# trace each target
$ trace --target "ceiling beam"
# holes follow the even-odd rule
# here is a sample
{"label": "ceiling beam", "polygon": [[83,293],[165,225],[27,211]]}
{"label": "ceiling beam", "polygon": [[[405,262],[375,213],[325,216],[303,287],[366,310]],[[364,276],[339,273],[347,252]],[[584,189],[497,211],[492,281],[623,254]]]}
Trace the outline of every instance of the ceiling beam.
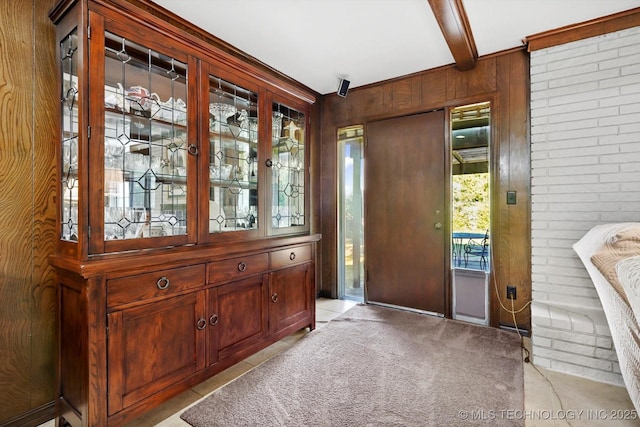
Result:
{"label": "ceiling beam", "polygon": [[471,70],[475,67],[475,63],[478,56],[477,50],[465,10],[461,0],[428,0],[429,4],[440,27],[458,68],[463,71]]}

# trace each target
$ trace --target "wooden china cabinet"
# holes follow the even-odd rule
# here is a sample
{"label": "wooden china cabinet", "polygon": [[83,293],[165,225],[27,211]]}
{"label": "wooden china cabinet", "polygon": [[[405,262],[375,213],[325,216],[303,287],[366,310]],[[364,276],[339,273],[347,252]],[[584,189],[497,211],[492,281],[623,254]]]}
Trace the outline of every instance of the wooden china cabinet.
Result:
{"label": "wooden china cabinet", "polygon": [[315,328],[315,261],[318,236],[309,232],[309,118],[314,95],[272,75],[156,17],[150,1],[145,11],[124,0],[70,0],[60,2],[49,14],[57,29],[58,87],[60,97],[58,145],[58,216],[59,240],[53,260],[59,286],[59,376],[58,425],[87,426],[120,425],[174,395],[198,383],[302,327]]}

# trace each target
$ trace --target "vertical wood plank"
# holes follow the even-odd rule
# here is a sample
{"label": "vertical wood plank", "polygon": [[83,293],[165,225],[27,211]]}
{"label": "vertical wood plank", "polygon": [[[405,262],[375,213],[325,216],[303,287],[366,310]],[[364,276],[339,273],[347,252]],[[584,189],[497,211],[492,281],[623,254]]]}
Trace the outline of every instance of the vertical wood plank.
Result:
{"label": "vertical wood plank", "polygon": [[[55,0],[17,0],[0,3],[0,52],[0,133],[3,137],[0,149],[0,207],[4,212],[0,232],[0,348],[4,349],[0,371],[0,422],[22,417],[52,403],[55,396],[55,324],[56,290],[53,272],[46,260],[55,248],[55,134],[56,122],[55,71],[55,30],[47,15]],[[50,49],[34,50],[38,46],[50,46]]]}
{"label": "vertical wood plank", "polygon": [[394,95],[393,90],[393,84],[388,82],[381,84],[383,94],[383,98],[382,110],[384,115],[392,115],[395,111],[393,107],[393,99]]}
{"label": "vertical wood plank", "polygon": [[447,68],[447,100],[451,101],[465,98],[469,96],[468,87],[468,79],[473,76],[474,71],[466,72],[462,72],[455,68]]}
{"label": "vertical wood plank", "polygon": [[57,185],[55,177],[55,139],[57,126],[56,105],[58,101],[55,88],[56,79],[52,78],[56,74],[55,41],[55,27],[46,14],[55,4],[56,0],[35,0],[35,21],[34,42],[35,46],[50,46],[50,49],[43,49],[35,55],[34,115],[34,178],[33,261],[32,296],[33,302],[31,353],[33,357],[31,373],[31,408],[38,407],[54,400],[56,392],[55,364],[56,332],[56,287],[54,273],[46,258],[55,251],[55,244],[57,237],[55,193]]}
{"label": "vertical wood plank", "polygon": [[[530,227],[531,222],[530,213],[530,178],[531,172],[530,157],[528,109],[519,108],[510,108],[509,113],[510,128],[509,141],[510,158],[509,177],[509,189],[517,192],[517,205],[509,205],[510,211],[509,222],[511,235],[510,280],[518,289],[517,300],[514,305],[517,311],[531,298],[531,263],[530,244],[531,240]],[[522,51],[522,55],[510,55],[509,82],[509,102],[510,106],[523,105],[528,105],[529,69],[528,57]],[[515,316],[518,325],[528,325],[530,321],[530,310],[525,310]],[[503,319],[503,323],[513,323],[512,315],[510,320]]]}
{"label": "vertical wood plank", "polygon": [[[497,261],[497,287],[501,303],[510,310],[512,301],[506,299],[506,285],[513,285],[517,287],[517,299],[514,303],[514,309],[519,310],[531,298],[530,267],[530,153],[528,141],[528,109],[520,107],[528,105],[528,62],[526,54],[515,54],[498,58],[497,71],[498,87],[509,89],[500,91],[499,101],[500,115],[500,141],[498,159],[498,165],[509,165],[499,167],[497,190],[493,196],[498,205],[493,213],[498,224],[494,250],[499,254]],[[496,304],[494,319],[498,317],[501,324],[514,326],[513,315]],[[526,309],[516,315],[516,321],[519,327],[528,328],[530,323],[530,310]],[[517,191],[517,205],[506,205],[506,191]]]}
{"label": "vertical wood plank", "polygon": [[496,57],[490,57],[485,60],[477,62],[477,66],[470,72],[466,74],[468,85],[467,84],[468,91],[467,95],[470,96],[481,95],[493,92],[497,90],[496,69]]}
{"label": "vertical wood plank", "polygon": [[410,108],[412,104],[412,79],[408,78],[393,82],[391,86],[392,92],[392,107],[394,111],[402,111]]}
{"label": "vertical wood plank", "polygon": [[33,44],[32,40],[34,7],[33,0],[0,1],[0,59],[0,133],[2,140],[0,151],[0,206],[4,219],[0,225],[0,338],[0,349],[4,349],[0,369],[0,423],[30,409],[31,394],[31,338],[33,310],[31,294],[32,272],[33,210],[33,149],[32,145],[33,123]]}
{"label": "vertical wood plank", "polygon": [[447,73],[446,69],[440,69],[422,75],[421,79],[422,87],[422,105],[427,105],[438,104],[443,105],[447,99]]}
{"label": "vertical wood plank", "polygon": [[[508,92],[500,89],[498,97],[498,106],[492,106],[492,114],[499,119],[497,124],[492,124],[495,128],[495,135],[496,143],[491,145],[494,164],[492,181],[494,185],[492,195],[493,204],[492,209],[492,234],[491,239],[493,264],[491,293],[492,291],[491,320],[492,326],[497,326],[505,319],[507,314],[501,307],[509,304],[505,295],[505,287],[509,279],[510,255],[510,235],[509,212],[504,195],[508,188],[510,171],[508,166],[510,161],[509,139],[510,129],[510,98]],[[509,79],[510,57],[499,57],[496,64],[497,86],[501,88],[508,88],[510,83]]]}
{"label": "vertical wood plank", "polygon": [[[337,222],[337,188],[335,184],[337,173],[337,146],[330,141],[337,141],[336,125],[332,122],[336,119],[328,114],[322,114],[322,142],[320,148],[320,194],[324,195],[319,200],[321,214],[320,219],[320,229],[324,243],[320,245],[318,260],[321,279],[319,283],[319,291],[320,295],[337,299],[337,263],[332,260],[337,260],[337,246],[332,242],[336,242]],[[322,98],[323,111],[340,111],[335,105],[341,103],[337,96],[328,96]]]}
{"label": "vertical wood plank", "polygon": [[350,117],[351,121],[350,124],[353,124],[362,119],[362,117],[383,115],[384,109],[384,94],[382,86],[374,86],[366,89],[362,95],[358,94],[357,98],[363,98],[363,102],[359,103],[362,105],[362,109],[358,111],[358,115]]}
{"label": "vertical wood plank", "polygon": [[411,108],[415,109],[419,107],[422,103],[422,78],[419,74],[411,78]]}

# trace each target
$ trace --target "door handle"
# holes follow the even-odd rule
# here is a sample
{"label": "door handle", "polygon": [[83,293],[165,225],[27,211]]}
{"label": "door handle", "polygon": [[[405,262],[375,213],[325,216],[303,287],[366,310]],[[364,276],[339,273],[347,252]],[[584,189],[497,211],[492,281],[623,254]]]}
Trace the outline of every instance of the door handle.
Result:
{"label": "door handle", "polygon": [[434,228],[439,230],[440,229],[442,228],[442,224],[440,223],[435,223],[434,226]]}

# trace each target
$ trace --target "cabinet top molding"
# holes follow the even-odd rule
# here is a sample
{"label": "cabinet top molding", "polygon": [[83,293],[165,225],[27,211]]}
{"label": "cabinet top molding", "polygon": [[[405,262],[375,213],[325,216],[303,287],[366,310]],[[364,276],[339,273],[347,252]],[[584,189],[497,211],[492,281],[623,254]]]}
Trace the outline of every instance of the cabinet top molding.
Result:
{"label": "cabinet top molding", "polygon": [[92,10],[109,10],[118,15],[127,15],[141,25],[144,25],[170,38],[185,41],[196,50],[218,61],[307,103],[314,104],[319,95],[309,88],[211,34],[156,4],[149,0],[62,0],[50,10],[49,17],[56,25],[76,3],[82,3],[83,9]]}
{"label": "cabinet top molding", "polygon": [[114,273],[126,271],[130,272],[137,268],[163,267],[170,268],[185,264],[185,259],[189,259],[191,264],[215,261],[261,252],[273,251],[282,248],[318,242],[322,239],[320,234],[264,239],[257,241],[224,245],[195,247],[189,246],[161,249],[155,249],[145,255],[145,262],[141,266],[140,259],[140,250],[128,253],[110,254],[94,256],[91,260],[79,264],[74,259],[58,255],[51,256],[49,260],[54,267],[76,273],[86,279],[94,276],[103,274],[107,271]]}

